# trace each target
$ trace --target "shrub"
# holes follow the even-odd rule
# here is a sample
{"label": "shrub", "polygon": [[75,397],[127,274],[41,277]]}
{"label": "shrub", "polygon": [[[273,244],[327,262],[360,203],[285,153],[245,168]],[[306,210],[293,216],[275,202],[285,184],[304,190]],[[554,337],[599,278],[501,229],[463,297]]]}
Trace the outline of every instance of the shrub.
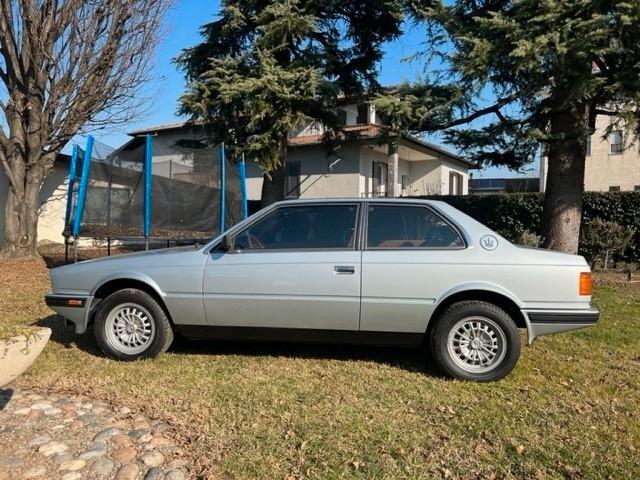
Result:
{"label": "shrub", "polygon": [[527,230],[521,234],[519,238],[515,243],[526,246],[533,247],[540,247],[543,241],[542,237],[534,233]]}
{"label": "shrub", "polygon": [[580,241],[581,247],[593,264],[599,261],[607,269],[614,252],[620,252],[625,250],[634,236],[635,232],[633,228],[599,218],[595,218],[588,223],[583,229]]}

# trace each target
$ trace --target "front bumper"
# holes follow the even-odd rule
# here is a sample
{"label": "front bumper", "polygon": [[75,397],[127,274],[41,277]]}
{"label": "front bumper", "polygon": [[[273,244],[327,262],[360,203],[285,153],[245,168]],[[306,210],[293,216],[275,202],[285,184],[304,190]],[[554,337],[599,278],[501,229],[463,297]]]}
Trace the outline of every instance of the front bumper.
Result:
{"label": "front bumper", "polygon": [[80,334],[85,332],[88,324],[93,298],[92,296],[71,295],[63,294],[49,294],[44,296],[46,304],[54,311],[70,321],[74,324],[74,329],[75,333]]}
{"label": "front bumper", "polygon": [[525,310],[524,313],[528,320],[528,340],[529,344],[539,336],[568,331],[590,327],[596,325],[601,312],[594,308],[574,310]]}

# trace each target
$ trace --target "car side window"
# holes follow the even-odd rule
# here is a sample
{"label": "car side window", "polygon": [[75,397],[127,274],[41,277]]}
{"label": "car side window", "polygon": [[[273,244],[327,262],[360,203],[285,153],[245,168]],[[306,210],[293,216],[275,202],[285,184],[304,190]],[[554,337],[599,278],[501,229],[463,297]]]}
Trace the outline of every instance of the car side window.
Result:
{"label": "car side window", "polygon": [[298,205],[279,208],[267,216],[261,219],[238,234],[235,239],[235,246],[240,250],[246,251],[257,250],[322,249],[349,249],[354,247],[356,226],[357,205],[351,204],[337,205]]}
{"label": "car side window", "polygon": [[401,249],[424,248],[464,248],[464,243],[458,232],[445,220],[429,208],[420,206],[404,205],[370,205],[368,210],[367,247],[374,249]]}

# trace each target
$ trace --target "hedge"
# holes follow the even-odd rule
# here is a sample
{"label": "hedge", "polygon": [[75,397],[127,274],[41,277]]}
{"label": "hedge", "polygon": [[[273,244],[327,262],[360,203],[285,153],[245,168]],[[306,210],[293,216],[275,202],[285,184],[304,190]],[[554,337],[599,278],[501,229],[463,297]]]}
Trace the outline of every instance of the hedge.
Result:
{"label": "hedge", "polygon": [[[466,213],[512,241],[517,241],[526,231],[540,235],[543,195],[539,193],[511,193],[508,194],[452,196],[411,197],[415,198],[441,200]],[[633,228],[635,232],[634,240],[618,259],[623,261],[640,263],[640,192],[586,192],[584,196],[583,213],[583,227],[593,219],[600,218]],[[249,210],[252,214],[260,209],[260,201],[249,202]],[[580,253],[591,261],[592,254],[581,245]]]}
{"label": "hedge", "polygon": [[[413,198],[427,198],[444,201],[473,217],[510,240],[515,241],[526,231],[540,235],[543,195],[539,193],[514,193],[510,194],[422,197]],[[583,211],[583,227],[594,219],[599,218],[633,228],[635,232],[634,238],[627,250],[619,255],[619,259],[628,262],[640,262],[640,192],[586,192],[584,196]],[[580,253],[591,259],[591,252],[587,251],[581,246]]]}

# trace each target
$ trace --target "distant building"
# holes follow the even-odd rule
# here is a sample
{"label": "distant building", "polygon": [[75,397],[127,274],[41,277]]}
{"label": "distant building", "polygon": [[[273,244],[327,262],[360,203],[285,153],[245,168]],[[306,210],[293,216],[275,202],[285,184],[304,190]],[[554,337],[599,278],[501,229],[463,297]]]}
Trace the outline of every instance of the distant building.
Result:
{"label": "distant building", "polygon": [[469,180],[469,194],[484,194],[515,193],[538,192],[540,188],[540,183],[539,178],[487,178],[475,179],[473,178]]}
{"label": "distant building", "polygon": [[[598,115],[595,132],[589,137],[585,147],[586,151],[585,176],[584,185],[585,191],[640,191],[640,144],[633,145],[631,139],[623,130],[615,130],[604,136],[609,123],[608,117]],[[540,167],[541,187],[542,192],[545,188],[547,173],[547,157],[543,155]]]}

